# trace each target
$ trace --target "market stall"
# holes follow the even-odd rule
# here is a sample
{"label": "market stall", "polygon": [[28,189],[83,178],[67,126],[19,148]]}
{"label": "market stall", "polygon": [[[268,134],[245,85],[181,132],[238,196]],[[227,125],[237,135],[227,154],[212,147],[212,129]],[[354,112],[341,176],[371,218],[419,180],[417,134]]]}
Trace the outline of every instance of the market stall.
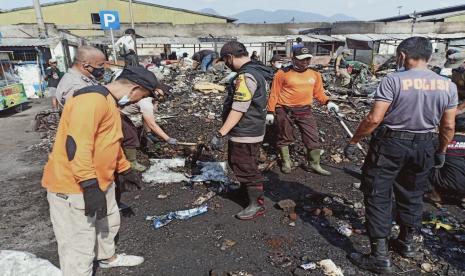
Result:
{"label": "market stall", "polygon": [[9,52],[0,52],[0,111],[13,108],[18,112],[22,111],[23,104],[29,101],[25,92],[24,85],[20,81],[20,79],[15,72],[9,58]]}

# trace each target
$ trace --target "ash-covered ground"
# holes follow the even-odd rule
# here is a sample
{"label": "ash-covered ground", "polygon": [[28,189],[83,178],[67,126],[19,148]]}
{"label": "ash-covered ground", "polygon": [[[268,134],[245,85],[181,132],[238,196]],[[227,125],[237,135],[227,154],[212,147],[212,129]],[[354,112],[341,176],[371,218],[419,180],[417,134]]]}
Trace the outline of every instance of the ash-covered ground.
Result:
{"label": "ash-covered ground", "polygon": [[[155,231],[145,215],[160,215],[172,211],[193,208],[195,200],[209,192],[217,183],[169,183],[161,184],[145,183],[144,189],[123,195],[123,201],[132,207],[134,216],[123,217],[116,251],[145,256],[146,262],[137,267],[105,270],[97,268],[96,275],[209,275],[212,270],[218,275],[324,275],[321,268],[306,271],[298,267],[305,263],[331,259],[347,275],[372,275],[360,270],[349,262],[346,255],[354,250],[369,251],[364,225],[363,197],[358,188],[360,180],[344,172],[344,167],[360,167],[362,154],[358,163],[353,163],[343,158],[342,149],[348,138],[337,119],[316,103],[315,110],[322,144],[324,149],[323,166],[334,174],[328,178],[304,171],[298,166],[291,175],[280,174],[278,156],[272,146],[272,139],[262,148],[261,165],[268,180],[265,186],[267,214],[253,221],[239,221],[233,216],[248,204],[239,190],[228,194],[220,193],[208,201],[209,210],[206,214],[183,221],[176,221]],[[49,218],[45,191],[40,187],[41,167],[45,162],[54,131],[36,126],[43,131],[39,134],[29,132],[30,122],[46,103],[42,102],[26,113],[6,115],[0,119],[7,126],[1,132],[1,150],[15,153],[2,159],[1,171],[5,175],[0,184],[1,228],[1,249],[14,249],[32,252],[58,265],[58,256]],[[220,117],[224,93],[204,93],[193,90],[193,85],[200,81],[218,82],[227,74],[220,74],[172,71],[166,74],[164,82],[174,87],[173,97],[167,102],[160,105],[157,114],[160,123],[167,133],[182,142],[207,143],[221,123]],[[437,224],[425,224],[418,239],[423,242],[418,260],[407,260],[393,253],[396,275],[420,275],[426,272],[437,275],[463,275],[465,271],[465,215],[463,210],[454,204],[437,207],[425,204],[425,222],[432,221]],[[340,104],[347,124],[353,131],[369,109],[372,101],[368,98],[342,93],[328,82],[327,87],[333,100]],[[138,155],[147,164],[149,158],[193,157],[196,147],[170,147],[163,143],[149,144]],[[224,161],[226,156],[222,153],[205,150],[199,160]],[[303,164],[303,146],[298,142],[292,147],[292,155],[297,164]],[[279,201],[290,199],[296,203],[295,216],[279,207]],[[436,229],[438,222],[453,226],[454,230]],[[332,80],[331,72],[325,72],[325,79]],[[22,170],[11,171],[12,166],[21,166]],[[42,124],[47,125],[54,119],[47,118]],[[185,173],[190,174],[192,169],[186,168]],[[393,236],[397,226],[393,224]]]}

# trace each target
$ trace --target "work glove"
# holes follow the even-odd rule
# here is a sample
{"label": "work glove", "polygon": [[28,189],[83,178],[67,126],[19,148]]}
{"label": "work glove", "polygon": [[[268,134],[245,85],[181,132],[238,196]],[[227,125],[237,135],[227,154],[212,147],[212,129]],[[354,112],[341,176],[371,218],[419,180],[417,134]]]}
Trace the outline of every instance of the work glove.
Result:
{"label": "work glove", "polygon": [[131,217],[135,215],[135,214],[131,207],[123,203],[119,202],[118,201],[118,206],[120,213],[123,217]]}
{"label": "work glove", "polygon": [[98,220],[102,219],[107,216],[107,205],[105,193],[100,189],[98,183],[97,179],[92,179],[81,182],[80,181],[80,185],[83,190],[83,194],[85,206],[85,216],[92,217],[96,215],[96,219]]}
{"label": "work glove", "polygon": [[139,174],[135,171],[131,169],[127,170],[127,171],[120,173],[117,174],[120,191],[123,192],[133,191],[136,189],[141,189],[141,180]]}
{"label": "work glove", "polygon": [[445,153],[441,153],[437,152],[434,157],[434,168],[439,169],[443,167],[445,162],[446,155]]}
{"label": "work glove", "polygon": [[274,123],[274,115],[270,113],[266,115],[266,125],[273,125]]}
{"label": "work glove", "polygon": [[357,150],[357,146],[358,145],[349,143],[345,146],[344,150],[344,154],[347,158],[351,160],[355,160],[356,159],[355,154],[356,148]]}
{"label": "work glove", "polygon": [[327,106],[328,110],[332,112],[333,111],[337,113],[339,113],[340,110],[338,105],[331,101],[330,100],[327,104]]}
{"label": "work glove", "polygon": [[173,146],[177,144],[178,143],[177,139],[173,138],[169,138],[166,142],[170,145],[174,145]]}
{"label": "work glove", "polygon": [[214,136],[211,141],[211,146],[213,150],[223,151],[224,149],[224,143],[225,137],[220,134],[222,133],[217,132]]}

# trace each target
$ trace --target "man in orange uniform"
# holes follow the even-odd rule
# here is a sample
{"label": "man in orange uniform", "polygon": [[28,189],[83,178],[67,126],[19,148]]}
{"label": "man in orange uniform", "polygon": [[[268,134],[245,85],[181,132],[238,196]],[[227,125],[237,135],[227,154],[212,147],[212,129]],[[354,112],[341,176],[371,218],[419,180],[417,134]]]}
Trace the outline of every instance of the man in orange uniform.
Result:
{"label": "man in orange uniform", "polygon": [[129,67],[124,69],[119,79],[105,86],[89,86],[75,92],[65,105],[59,125],[54,146],[44,170],[42,184],[47,190],[47,197],[50,207],[50,215],[57,242],[61,269],[64,276],[91,276],[94,259],[99,260],[99,266],[103,268],[138,265],[145,260],[141,257],[115,253],[114,239],[120,227],[120,214],[116,203],[114,178],[115,172],[123,189],[140,188],[140,180],[137,174],[130,170],[130,163],[126,160],[121,147],[122,134],[120,112],[116,104],[123,106],[129,103],[133,103],[152,94],[157,85],[155,75],[142,67]]}
{"label": "man in orange uniform", "polygon": [[295,139],[293,133],[293,123],[298,126],[302,136],[302,140],[307,150],[307,169],[326,176],[330,175],[330,172],[323,169],[320,165],[320,158],[324,151],[320,148],[318,132],[316,122],[313,115],[311,106],[314,98],[331,110],[338,112],[339,108],[335,103],[331,102],[324,92],[323,83],[321,74],[308,68],[312,57],[308,48],[304,47],[294,49],[293,54],[293,65],[278,71],[275,75],[267,108],[268,112],[267,119],[268,124],[273,123],[275,115],[278,128],[278,138],[277,145],[280,150],[282,162],[282,169],[283,173],[291,173],[291,161],[289,151],[289,145],[293,143]]}

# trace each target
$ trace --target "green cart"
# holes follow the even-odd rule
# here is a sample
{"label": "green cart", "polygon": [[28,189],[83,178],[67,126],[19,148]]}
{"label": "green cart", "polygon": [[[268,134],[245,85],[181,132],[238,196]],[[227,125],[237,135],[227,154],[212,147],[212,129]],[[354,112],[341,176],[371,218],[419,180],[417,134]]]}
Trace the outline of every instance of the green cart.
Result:
{"label": "green cart", "polygon": [[7,109],[14,108],[16,112],[22,112],[23,104],[28,101],[24,88],[23,84],[20,83],[10,84],[0,88],[0,112]]}
{"label": "green cart", "polygon": [[28,99],[23,85],[12,69],[12,65],[9,58],[9,52],[0,52],[0,112],[7,109],[13,109],[17,112],[21,112],[24,104],[28,101]]}

